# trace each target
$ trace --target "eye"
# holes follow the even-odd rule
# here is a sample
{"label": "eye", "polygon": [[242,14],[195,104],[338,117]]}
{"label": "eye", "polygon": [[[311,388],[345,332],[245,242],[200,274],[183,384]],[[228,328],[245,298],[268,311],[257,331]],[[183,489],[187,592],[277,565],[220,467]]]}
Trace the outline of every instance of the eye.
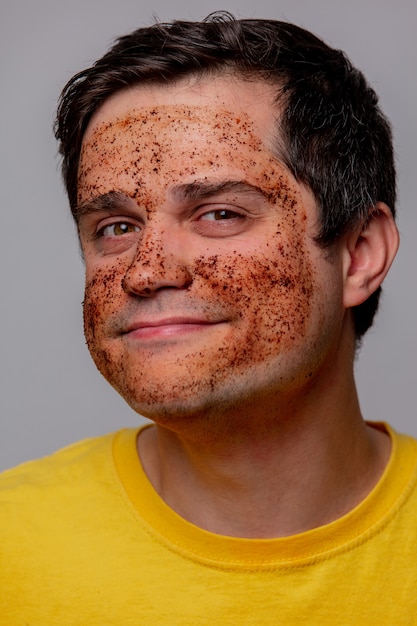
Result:
{"label": "eye", "polygon": [[136,232],[140,230],[138,226],[130,222],[121,221],[108,224],[100,229],[97,233],[97,237],[118,237]]}
{"label": "eye", "polygon": [[224,209],[213,210],[208,212],[201,215],[200,220],[211,221],[215,221],[228,220],[236,218],[241,218],[242,216],[240,214],[230,210]]}
{"label": "eye", "polygon": [[248,217],[247,211],[230,203],[219,202],[200,206],[194,221],[194,231],[204,237],[211,237],[215,238],[230,237],[241,234],[245,230],[251,227],[251,221]]}

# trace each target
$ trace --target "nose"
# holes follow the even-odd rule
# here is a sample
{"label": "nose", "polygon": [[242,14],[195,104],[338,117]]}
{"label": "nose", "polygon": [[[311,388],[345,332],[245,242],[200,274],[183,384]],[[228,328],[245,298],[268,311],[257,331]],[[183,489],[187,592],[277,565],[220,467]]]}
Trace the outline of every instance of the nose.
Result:
{"label": "nose", "polygon": [[135,257],[126,272],[122,280],[122,287],[124,292],[144,297],[150,297],[156,292],[165,288],[185,289],[192,283],[192,275],[183,256],[185,249],[179,238],[179,234],[159,232],[145,228],[136,250]]}

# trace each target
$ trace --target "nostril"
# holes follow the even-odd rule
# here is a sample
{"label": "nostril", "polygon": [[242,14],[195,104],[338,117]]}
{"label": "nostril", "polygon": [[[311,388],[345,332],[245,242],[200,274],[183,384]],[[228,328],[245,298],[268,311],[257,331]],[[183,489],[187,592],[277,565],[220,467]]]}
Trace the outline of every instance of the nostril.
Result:
{"label": "nostril", "polygon": [[144,259],[142,253],[135,258],[127,269],[125,274],[121,280],[121,287],[125,293],[148,297],[161,289],[173,288],[180,289],[185,289],[189,287],[193,281],[193,275],[190,269],[174,255],[164,256],[158,252],[152,260],[149,257]]}

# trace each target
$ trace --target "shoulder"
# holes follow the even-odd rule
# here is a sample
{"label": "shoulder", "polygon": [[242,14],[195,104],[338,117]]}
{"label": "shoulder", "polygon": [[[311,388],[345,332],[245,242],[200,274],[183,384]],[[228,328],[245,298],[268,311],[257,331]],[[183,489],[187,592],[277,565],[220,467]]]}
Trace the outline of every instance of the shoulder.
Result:
{"label": "shoulder", "polygon": [[[80,562],[80,570],[85,567],[84,554],[88,554],[88,546],[94,542],[99,532],[102,520],[106,518],[108,527],[112,528],[114,519],[120,512],[121,492],[113,459],[113,448],[117,433],[107,435],[78,442],[41,459],[28,462],[0,474],[0,588],[6,589],[21,602],[50,586],[56,593],[55,579],[60,580],[65,563]],[[69,565],[69,575],[75,575]],[[101,549],[106,550],[106,540]],[[132,439],[136,436],[132,430]]]}
{"label": "shoulder", "polygon": [[41,459],[27,462],[0,474],[0,504],[2,523],[0,520],[0,527],[4,524],[12,524],[16,517],[27,518],[36,517],[49,510],[58,509],[83,493],[86,498],[88,492],[92,490],[94,484],[111,481],[112,463],[112,447],[115,433],[89,439],[75,443]]}
{"label": "shoulder", "polygon": [[87,523],[92,524],[92,520],[102,519],[103,511],[117,508],[120,497],[120,489],[113,459],[113,445],[117,432],[102,436],[81,441],[38,460],[28,462],[0,474],[0,536],[2,536],[2,547],[0,551],[0,560],[17,558],[17,552],[31,553],[37,550],[45,549],[57,537],[70,537]]}

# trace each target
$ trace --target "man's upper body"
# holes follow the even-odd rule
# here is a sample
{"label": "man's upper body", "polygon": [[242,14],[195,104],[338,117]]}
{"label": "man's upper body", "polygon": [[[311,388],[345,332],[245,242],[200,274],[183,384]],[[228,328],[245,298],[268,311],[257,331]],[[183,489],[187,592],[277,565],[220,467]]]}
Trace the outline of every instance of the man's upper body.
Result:
{"label": "man's upper body", "polygon": [[[362,225],[344,236],[331,252],[317,245],[319,215],[312,193],[296,180],[273,154],[275,119],[274,90],[262,82],[218,76],[180,81],[173,85],[134,87],[120,91],[105,101],[92,118],[84,136],[79,168],[77,216],[86,269],[85,323],[87,343],[99,369],[137,411],[155,420],[158,426],[139,438],[139,454],[153,485],[171,507],[193,523],[223,535],[276,537],[306,530],[337,518],[358,503],[378,480],[389,457],[389,439],[366,427],[361,417],[352,374],[355,342],[350,306],[360,304],[378,284],[394,251],[396,233],[389,209],[380,203],[364,233]],[[388,244],[381,259],[378,249],[387,238]]]}
{"label": "man's upper body", "polygon": [[[377,486],[349,513],[328,524],[294,535],[268,539],[239,538],[210,533],[175,513],[156,492],[142,468],[136,451],[137,431],[133,429],[75,444],[43,460],[24,464],[2,478],[2,511],[7,519],[1,518],[2,555],[0,603],[0,625],[18,625],[85,626],[156,624],[165,626],[224,625],[295,625],[417,625],[416,513],[417,509],[417,445],[415,440],[389,432],[393,443],[392,457]],[[385,430],[382,424],[373,427]]]}
{"label": "man's upper body", "polygon": [[[164,558],[170,597],[190,590],[194,611],[199,588],[209,588],[207,606],[219,593],[228,618],[244,623],[232,596],[238,584],[252,606],[256,597],[267,609],[263,621],[247,617],[246,623],[290,623],[297,618],[294,609],[277,622],[278,604],[267,604],[259,593],[262,575],[224,584],[223,575],[207,583],[208,554],[228,553],[227,542],[250,556],[261,570],[276,571],[276,562],[296,563],[303,576],[289,581],[293,608],[298,587],[310,611],[330,593],[329,583],[341,579],[349,600],[353,573],[361,559],[374,558],[358,585],[384,583],[383,545],[401,546],[415,519],[415,443],[390,436],[385,428],[367,424],[361,415],[352,369],[357,342],[372,322],[381,285],[398,248],[398,234],[393,217],[395,184],[390,133],[373,92],[340,52],[332,50],[308,33],[288,24],[248,20],[154,26],[121,39],[102,60],[70,82],[61,101],[57,129],[64,161],[64,175],[86,265],[84,313],[86,343],[99,370],[137,412],[150,418],[154,425],[130,436],[128,447],[106,442],[108,456],[113,445],[114,460],[103,454],[101,440],[16,473],[7,479],[10,491],[38,500],[44,483],[46,507],[39,506],[41,528],[61,539],[67,534],[52,509],[70,504],[67,522],[82,539],[69,546],[71,568],[84,570],[82,551],[95,561],[103,545],[115,542],[100,570],[117,566],[116,580],[135,568],[159,574],[147,590],[150,605],[164,603]],[[304,548],[312,540],[309,566],[332,551],[343,553],[364,543],[358,538],[372,535],[383,539],[349,562],[337,561],[320,577],[308,570]],[[160,523],[182,554],[181,566],[155,548],[155,531]],[[352,599],[318,615],[315,623],[332,623],[356,601]],[[109,496],[108,484],[119,480],[124,453],[129,460],[129,485]],[[126,522],[126,497],[141,509],[142,535],[136,536],[137,509],[131,527]],[[409,508],[389,536],[377,533],[407,500]],[[71,487],[62,498],[45,478],[51,470]],[[246,556],[236,567],[226,558],[225,571],[251,572]],[[410,570],[409,552],[399,558],[401,577]],[[198,568],[186,569],[191,554],[205,555]],[[85,480],[81,518],[73,507]],[[202,623],[217,623],[219,613],[208,616],[203,604]],[[29,481],[34,477],[32,496],[16,484]],[[283,584],[272,576],[263,594]],[[195,623],[195,611],[189,617],[165,623]],[[67,482],[58,467],[71,467]],[[106,465],[117,462],[111,481]],[[119,556],[120,550],[129,555],[130,567]],[[219,571],[218,558],[213,555],[212,572]],[[417,576],[414,570],[407,589],[412,589]],[[175,572],[184,577],[185,591],[180,585]],[[93,518],[106,531],[94,530]]]}

